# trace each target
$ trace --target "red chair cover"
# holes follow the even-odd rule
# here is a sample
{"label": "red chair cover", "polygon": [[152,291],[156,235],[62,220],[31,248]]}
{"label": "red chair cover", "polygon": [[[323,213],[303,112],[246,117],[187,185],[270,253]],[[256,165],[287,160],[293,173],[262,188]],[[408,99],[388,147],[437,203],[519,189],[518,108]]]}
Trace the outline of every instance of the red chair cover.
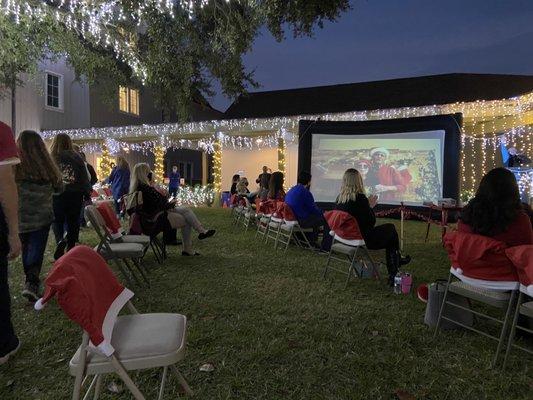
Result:
{"label": "red chair cover", "polygon": [[107,202],[102,202],[97,205],[97,210],[101,215],[105,223],[107,229],[113,239],[117,239],[123,235],[123,230],[121,225],[115,213],[111,208],[110,204]]}
{"label": "red chair cover", "polygon": [[119,311],[134,294],[120,284],[103,258],[94,250],[86,246],[81,245],[75,247],[55,262],[45,281],[46,289],[43,297],[36,302],[35,308],[39,310],[43,308],[46,302],[55,296],[59,305],[65,314],[84,329],[89,334],[92,346],[97,346],[103,353],[109,356],[114,352],[111,342],[112,331]]}
{"label": "red chair cover", "polygon": [[512,262],[516,268],[521,285],[525,286],[527,291],[530,296],[533,296],[533,245],[522,245],[512,247],[505,250],[506,255]]}
{"label": "red chair cover", "polygon": [[516,269],[512,263],[505,254],[506,244],[485,236],[463,232],[454,231],[446,234],[444,238],[444,244],[454,268],[459,269],[459,273],[471,278],[492,281],[518,281],[518,277]]}
{"label": "red chair cover", "polygon": [[141,223],[141,218],[139,214],[138,213],[133,213],[130,217],[129,235],[139,235],[143,234]]}
{"label": "red chair cover", "polygon": [[107,195],[105,196],[112,197],[112,193],[111,189],[107,188],[104,188],[104,193]]}
{"label": "red chair cover", "polygon": [[363,237],[360,231],[357,221],[353,216],[348,213],[344,211],[336,210],[324,212],[324,216],[331,230],[335,232],[336,235],[344,239],[349,240],[363,240]]}

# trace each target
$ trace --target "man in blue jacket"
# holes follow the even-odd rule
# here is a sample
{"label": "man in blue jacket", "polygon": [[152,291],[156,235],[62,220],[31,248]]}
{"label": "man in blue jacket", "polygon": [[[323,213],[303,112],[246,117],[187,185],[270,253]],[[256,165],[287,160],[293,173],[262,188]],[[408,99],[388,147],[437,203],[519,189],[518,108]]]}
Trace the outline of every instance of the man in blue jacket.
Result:
{"label": "man in blue jacket", "polygon": [[310,240],[313,244],[316,244],[320,228],[323,228],[323,239],[320,249],[328,252],[331,246],[332,239],[329,233],[330,229],[323,215],[323,211],[315,204],[314,198],[309,189],[312,177],[309,172],[303,171],[298,176],[297,185],[291,188],[285,196],[285,203],[291,208],[297,219],[299,224],[303,228],[313,228],[313,234]]}
{"label": "man in blue jacket", "polygon": [[178,171],[178,167],[174,165],[172,168],[172,172],[169,175],[169,192],[170,196],[175,197],[177,194],[179,188],[180,180],[180,175]]}

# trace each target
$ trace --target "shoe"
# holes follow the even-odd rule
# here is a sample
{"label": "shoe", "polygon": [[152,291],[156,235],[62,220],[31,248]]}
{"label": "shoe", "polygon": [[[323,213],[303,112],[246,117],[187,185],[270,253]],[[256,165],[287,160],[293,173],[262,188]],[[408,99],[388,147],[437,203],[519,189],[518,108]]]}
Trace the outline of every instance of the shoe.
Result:
{"label": "shoe", "polygon": [[24,290],[22,292],[22,296],[26,298],[29,302],[35,302],[40,298],[39,291],[39,285],[34,283],[26,282]]}
{"label": "shoe", "polygon": [[200,254],[201,253],[195,252],[192,254],[185,251],[182,251],[182,256],[200,256]]}
{"label": "shoe", "polygon": [[426,284],[421,284],[417,289],[417,295],[418,299],[425,303],[429,302],[428,301],[428,285]]}
{"label": "shoe", "polygon": [[211,229],[204,233],[200,233],[198,236],[198,239],[201,240],[205,239],[206,238],[210,237],[214,235],[216,231],[213,229]]}
{"label": "shoe", "polygon": [[54,253],[54,260],[58,260],[64,254],[67,244],[67,243],[64,239],[57,243],[56,249]]}
{"label": "shoe", "polygon": [[13,339],[8,348],[2,351],[0,351],[0,365],[4,364],[8,361],[10,357],[16,353],[19,349],[21,345],[21,343],[17,337],[13,335]]}
{"label": "shoe", "polygon": [[410,255],[406,255],[405,257],[400,256],[400,265],[406,265],[410,263],[411,262],[411,258]]}

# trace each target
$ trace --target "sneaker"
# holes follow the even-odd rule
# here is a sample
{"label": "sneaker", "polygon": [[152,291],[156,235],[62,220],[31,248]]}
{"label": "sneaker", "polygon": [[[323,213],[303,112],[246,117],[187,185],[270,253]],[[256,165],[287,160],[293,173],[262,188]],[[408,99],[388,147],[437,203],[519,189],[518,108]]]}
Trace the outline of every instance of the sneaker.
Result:
{"label": "sneaker", "polygon": [[428,285],[426,284],[421,284],[417,289],[417,296],[422,302],[427,303],[428,301]]}
{"label": "sneaker", "polygon": [[0,365],[7,363],[7,362],[11,356],[15,354],[19,349],[21,345],[21,343],[15,335],[12,340],[12,341],[8,347],[2,351],[0,351]]}
{"label": "sneaker", "polygon": [[34,283],[26,282],[24,290],[22,292],[22,296],[26,298],[29,302],[34,302],[38,300],[40,298],[39,293],[39,285]]}
{"label": "sneaker", "polygon": [[212,236],[217,232],[213,229],[211,229],[204,233],[200,233],[198,236],[198,239],[201,240]]}
{"label": "sneaker", "polygon": [[61,240],[57,245],[54,254],[54,259],[57,260],[64,254],[67,243],[65,240]]}

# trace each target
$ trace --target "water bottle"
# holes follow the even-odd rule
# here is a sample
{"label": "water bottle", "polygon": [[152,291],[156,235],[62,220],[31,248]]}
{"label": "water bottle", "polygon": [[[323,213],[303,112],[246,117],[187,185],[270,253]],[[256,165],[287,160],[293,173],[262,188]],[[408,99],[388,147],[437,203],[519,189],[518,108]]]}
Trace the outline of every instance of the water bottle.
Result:
{"label": "water bottle", "polygon": [[401,272],[398,272],[394,278],[394,293],[397,294],[401,294],[402,292],[402,277]]}

